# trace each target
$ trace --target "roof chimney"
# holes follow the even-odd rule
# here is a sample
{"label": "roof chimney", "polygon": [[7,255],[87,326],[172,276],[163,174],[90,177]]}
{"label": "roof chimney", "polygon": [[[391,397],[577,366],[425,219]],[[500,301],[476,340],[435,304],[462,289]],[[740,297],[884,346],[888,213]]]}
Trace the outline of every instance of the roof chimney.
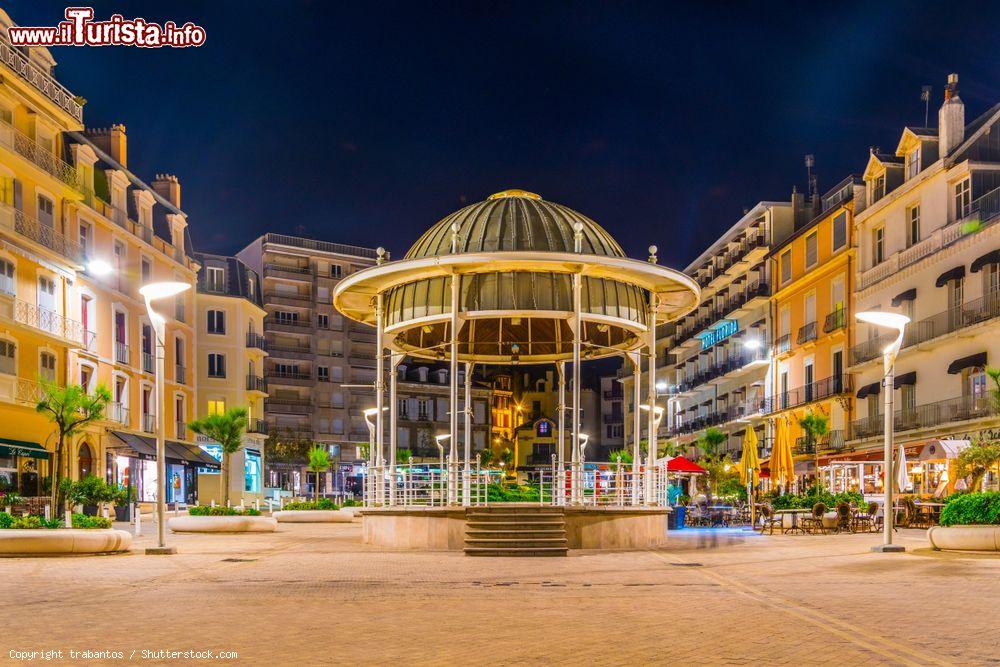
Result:
{"label": "roof chimney", "polygon": [[123,167],[127,168],[127,144],[126,127],[122,124],[115,124],[108,128],[89,128],[84,131],[84,135],[88,138],[100,149]]}
{"label": "roof chimney", "polygon": [[939,111],[939,149],[941,157],[946,157],[956,149],[964,140],[965,121],[964,114],[964,104],[958,94],[958,75],[953,73],[948,76],[948,81],[944,91],[944,101]]}
{"label": "roof chimney", "polygon": [[798,192],[797,187],[793,186],[791,197],[792,216],[794,229],[798,229],[803,222],[804,212],[805,208],[804,203],[805,201],[803,193]]}
{"label": "roof chimney", "polygon": [[152,184],[154,191],[168,201],[175,207],[181,209],[180,185],[176,176],[169,174],[157,174],[155,179]]}

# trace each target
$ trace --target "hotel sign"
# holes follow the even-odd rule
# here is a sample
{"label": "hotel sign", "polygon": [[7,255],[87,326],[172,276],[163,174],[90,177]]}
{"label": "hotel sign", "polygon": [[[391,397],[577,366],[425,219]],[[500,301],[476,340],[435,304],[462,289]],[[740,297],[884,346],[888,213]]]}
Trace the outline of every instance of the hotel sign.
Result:
{"label": "hotel sign", "polygon": [[738,324],[736,320],[722,320],[716,327],[698,335],[702,342],[702,350],[706,349],[716,344],[737,333],[738,329]]}

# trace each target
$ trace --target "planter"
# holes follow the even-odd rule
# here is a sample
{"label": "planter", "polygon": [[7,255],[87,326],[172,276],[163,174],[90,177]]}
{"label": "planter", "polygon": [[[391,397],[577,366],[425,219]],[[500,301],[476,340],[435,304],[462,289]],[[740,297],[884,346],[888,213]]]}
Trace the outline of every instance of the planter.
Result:
{"label": "planter", "polygon": [[99,505],[88,505],[86,504],[82,506],[82,513],[88,516],[97,516],[99,513]]}
{"label": "planter", "polygon": [[132,535],[126,531],[110,529],[0,529],[0,555],[42,555],[110,553],[127,551],[131,545]]}
{"label": "planter", "polygon": [[115,521],[122,522],[130,522],[132,518],[131,515],[130,506],[114,506]]}
{"label": "planter", "polygon": [[280,523],[350,523],[354,517],[354,513],[343,510],[281,510],[273,513],[273,517]]}
{"label": "planter", "polygon": [[949,527],[935,526],[928,530],[928,539],[935,550],[980,551],[1000,551],[1000,525],[962,525]]}
{"label": "planter", "polygon": [[277,526],[277,522],[274,518],[262,516],[189,516],[171,517],[167,522],[167,526],[174,532],[219,533],[274,532]]}

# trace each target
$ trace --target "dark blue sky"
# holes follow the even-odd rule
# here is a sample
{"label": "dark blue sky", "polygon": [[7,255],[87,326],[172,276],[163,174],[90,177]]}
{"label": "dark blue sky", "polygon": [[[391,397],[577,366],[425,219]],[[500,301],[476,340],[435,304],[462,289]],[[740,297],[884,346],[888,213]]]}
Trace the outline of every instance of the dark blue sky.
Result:
{"label": "dark blue sky", "polygon": [[[930,117],[935,118],[947,72],[957,71],[969,119],[1000,99],[1000,3],[947,2],[727,3],[389,3],[289,2],[94,2],[98,19],[115,12],[157,21],[195,22],[207,28],[207,45],[197,49],[55,48],[59,77],[71,90],[87,98],[86,125],[127,124],[131,169],[149,180],[156,171],[178,174],[195,244],[202,250],[232,252],[263,231],[298,233],[334,241],[388,247],[398,257],[425,228],[454,209],[505,188],[522,187],[579,210],[608,228],[632,256],[644,257],[647,244],[657,243],[664,262],[683,267],[760,199],[786,199],[793,184],[805,187],[804,153],[815,153],[821,191],[865,164],[869,144],[894,149],[903,124],[923,124],[922,84],[934,85]],[[54,25],[66,4],[34,0],[5,4],[14,20],[24,25]]]}

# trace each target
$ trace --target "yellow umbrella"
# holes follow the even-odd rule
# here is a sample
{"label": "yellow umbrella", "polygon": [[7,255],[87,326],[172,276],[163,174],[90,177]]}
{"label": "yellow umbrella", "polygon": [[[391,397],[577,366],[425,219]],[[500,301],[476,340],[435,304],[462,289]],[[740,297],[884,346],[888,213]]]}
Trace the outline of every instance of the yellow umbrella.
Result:
{"label": "yellow umbrella", "polygon": [[787,420],[780,418],[775,422],[775,435],[769,462],[770,473],[773,480],[780,484],[788,483],[792,481],[794,474],[794,463],[790,446]]}
{"label": "yellow umbrella", "polygon": [[752,483],[756,487],[761,467],[757,452],[758,443],[758,439],[753,428],[747,425],[743,441],[742,453],[739,471],[742,484],[746,485],[750,482],[752,474]]}

